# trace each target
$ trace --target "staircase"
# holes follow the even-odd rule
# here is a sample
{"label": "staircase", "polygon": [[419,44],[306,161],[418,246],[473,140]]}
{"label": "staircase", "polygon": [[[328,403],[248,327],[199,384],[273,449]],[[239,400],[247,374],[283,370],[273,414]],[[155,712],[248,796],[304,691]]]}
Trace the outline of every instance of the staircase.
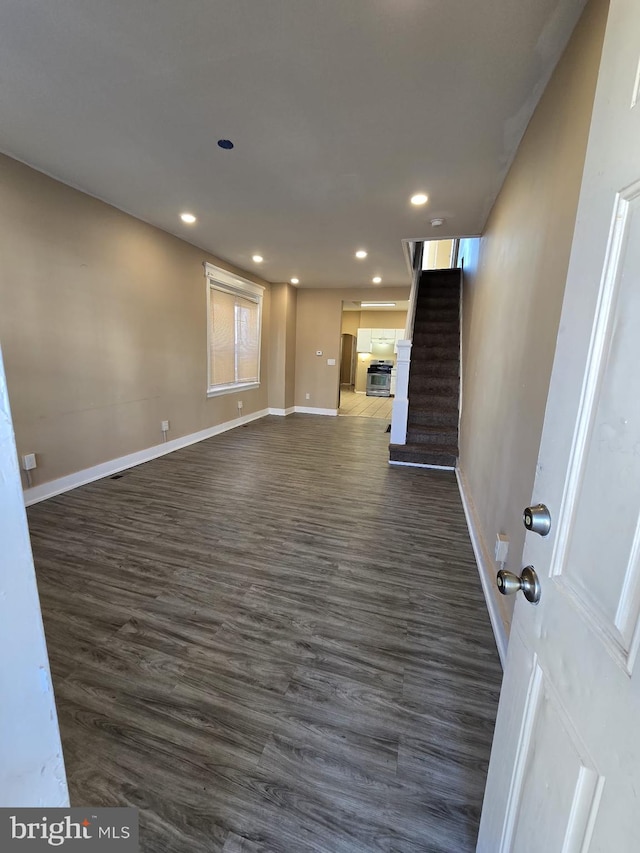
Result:
{"label": "staircase", "polygon": [[458,456],[458,435],[460,351],[460,285],[461,273],[459,269],[427,270],[421,274],[417,300],[412,342],[408,392],[409,404],[406,444],[390,444],[390,461],[395,462],[454,467]]}

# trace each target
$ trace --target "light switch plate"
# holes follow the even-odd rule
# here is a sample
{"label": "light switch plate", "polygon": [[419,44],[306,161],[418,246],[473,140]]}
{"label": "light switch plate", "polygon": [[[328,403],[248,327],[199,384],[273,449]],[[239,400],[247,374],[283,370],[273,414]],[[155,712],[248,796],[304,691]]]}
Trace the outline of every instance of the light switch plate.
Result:
{"label": "light switch plate", "polygon": [[335,366],[336,364],[336,359],[334,358],[331,358],[327,359],[327,365],[330,366]]}

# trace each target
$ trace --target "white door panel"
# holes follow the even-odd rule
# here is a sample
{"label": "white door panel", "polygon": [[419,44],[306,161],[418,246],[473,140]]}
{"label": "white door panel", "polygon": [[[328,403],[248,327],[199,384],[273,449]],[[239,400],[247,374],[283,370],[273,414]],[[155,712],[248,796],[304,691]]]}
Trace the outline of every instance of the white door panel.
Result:
{"label": "white door panel", "polygon": [[640,677],[635,666],[639,641],[640,593],[640,103],[636,105],[640,48],[640,3],[630,0],[611,0],[580,201],[532,502],[548,505],[553,525],[548,537],[527,533],[524,561],[535,566],[542,589],[539,605],[530,605],[518,592],[478,843],[481,853],[633,853],[640,848]]}

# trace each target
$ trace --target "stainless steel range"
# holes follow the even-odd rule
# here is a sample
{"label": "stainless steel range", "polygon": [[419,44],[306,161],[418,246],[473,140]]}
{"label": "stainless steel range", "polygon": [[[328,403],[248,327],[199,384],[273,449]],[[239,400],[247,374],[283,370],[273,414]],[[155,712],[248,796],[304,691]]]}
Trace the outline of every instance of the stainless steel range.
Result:
{"label": "stainless steel range", "polygon": [[371,363],[367,371],[366,396],[389,397],[391,388],[391,373],[393,365],[393,361],[387,360],[378,360]]}

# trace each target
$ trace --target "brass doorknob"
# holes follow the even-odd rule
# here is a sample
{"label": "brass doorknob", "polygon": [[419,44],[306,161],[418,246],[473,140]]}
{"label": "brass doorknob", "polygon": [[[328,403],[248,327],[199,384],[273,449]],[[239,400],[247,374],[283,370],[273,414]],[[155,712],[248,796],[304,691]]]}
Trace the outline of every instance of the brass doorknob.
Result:
{"label": "brass doorknob", "polygon": [[503,570],[498,571],[496,580],[499,591],[504,595],[511,595],[522,589],[526,599],[531,603],[537,604],[540,599],[541,589],[538,578],[533,566],[528,566],[523,569],[520,577],[511,572]]}

